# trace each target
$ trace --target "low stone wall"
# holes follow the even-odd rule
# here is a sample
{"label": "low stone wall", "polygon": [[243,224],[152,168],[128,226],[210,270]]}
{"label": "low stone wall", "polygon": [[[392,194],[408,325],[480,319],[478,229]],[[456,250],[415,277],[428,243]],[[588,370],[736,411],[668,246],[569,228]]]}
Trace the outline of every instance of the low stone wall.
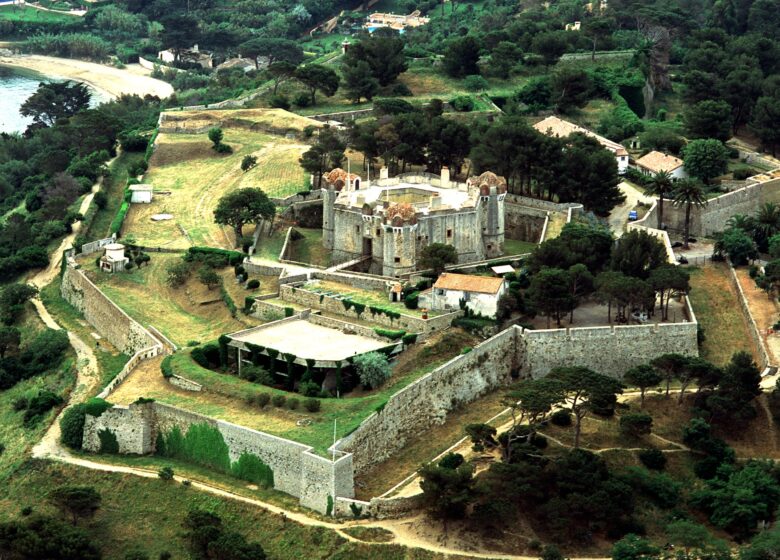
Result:
{"label": "low stone wall", "polygon": [[104,337],[123,353],[131,355],[154,346],[158,347],[159,343],[149,332],[136,321],[131,318],[92,283],[82,271],[70,265],[64,267],[61,290],[62,297],[82,313],[87,321]]}
{"label": "low stone wall", "polygon": [[202,385],[198,383],[175,374],[168,378],[169,383],[183,390],[195,392],[199,392],[202,391]]}
{"label": "low stone wall", "polygon": [[423,433],[434,425],[443,423],[450,411],[474,400],[490,391],[508,383],[511,378],[510,374],[515,366],[514,359],[516,329],[508,329],[475,347],[471,352],[454,358],[390,397],[383,409],[379,410],[363,421],[357,429],[336,444],[336,450],[353,453],[354,470],[359,473],[386,460],[405,445],[410,438]]}
{"label": "low stone wall", "polygon": [[255,317],[264,321],[276,321],[285,317],[285,308],[276,304],[270,303],[256,299],[250,311],[250,315]]}
{"label": "low stone wall", "polygon": [[334,271],[316,271],[311,274],[311,279],[315,279],[336,282],[348,285],[356,289],[382,291],[386,290],[392,285],[398,283],[398,279],[394,278],[351,272],[347,273]]}
{"label": "low stone wall", "polygon": [[107,245],[115,242],[115,236],[110,237],[82,244],[80,251],[80,255],[89,255],[97,252]]}
{"label": "low stone wall", "polygon": [[582,205],[578,203],[559,203],[508,193],[506,196],[505,201],[509,203],[542,210],[546,211],[561,212],[565,213],[571,208],[582,208]]}
{"label": "low stone wall", "polygon": [[227,444],[231,461],[236,461],[244,453],[251,453],[257,456],[274,471],[274,488],[299,498],[301,505],[322,513],[327,511],[328,498],[344,497],[351,499],[354,495],[352,456],[344,453],[334,462],[330,459],[316,455],[311,447],[295,442],[167,405],[156,403],[134,404],[128,407],[114,406],[99,417],[87,416],[83,444],[84,450],[99,451],[100,443],[98,433],[107,428],[117,437],[120,453],[145,454],[154,452],[157,433],[165,433],[177,426],[184,434],[191,425],[204,423],[217,428]]}
{"label": "low stone wall", "polygon": [[450,326],[453,320],[461,315],[462,311],[454,312],[425,319],[403,314],[397,319],[392,319],[381,313],[372,315],[368,307],[359,315],[354,308],[346,309],[341,299],[307,290],[298,285],[285,284],[280,286],[280,299],[288,301],[307,308],[318,309],[353,319],[366,320],[393,329],[402,329],[408,332],[427,333],[442,330]]}
{"label": "low stone wall", "polygon": [[659,239],[665,247],[668,262],[672,264],[678,264],[668,233],[663,230],[657,229],[657,201],[651,207],[643,218],[634,222],[629,222],[627,226],[627,231],[641,230]]}
{"label": "low stone wall", "polygon": [[775,365],[766,345],[766,343],[751,313],[749,303],[733,267],[729,266],[729,280],[737,292],[740,309],[748,325],[748,331],[759,354],[759,366],[762,370]]}
{"label": "low stone wall", "polygon": [[366,337],[385,342],[391,344],[388,339],[376,333],[374,329],[360,325],[323,316],[319,314],[310,314],[307,320],[313,324],[319,325],[338,330],[346,334],[354,334]]}
{"label": "low stone wall", "polygon": [[134,354],[112,381],[108,383],[106,387],[96,396],[105,399],[119,386],[141,361],[153,358],[157,356],[163,352],[162,345],[158,343],[150,348],[141,350]]}
{"label": "low stone wall", "polygon": [[651,359],[663,353],[677,353],[690,356],[698,356],[697,326],[695,322],[665,324],[614,326],[541,330],[524,330],[518,338],[517,358],[521,373],[536,378],[545,376],[551,368],[562,366],[586,366],[596,371],[616,377],[622,377],[626,370],[646,363]]}
{"label": "low stone wall", "polygon": [[295,203],[308,202],[322,199],[322,189],[316,189],[309,191],[305,194],[297,194],[282,198],[270,198],[277,206],[284,207],[289,206]]}
{"label": "low stone wall", "polygon": [[285,270],[283,266],[274,266],[254,263],[247,257],[242,264],[247,272],[263,276],[281,276]]}

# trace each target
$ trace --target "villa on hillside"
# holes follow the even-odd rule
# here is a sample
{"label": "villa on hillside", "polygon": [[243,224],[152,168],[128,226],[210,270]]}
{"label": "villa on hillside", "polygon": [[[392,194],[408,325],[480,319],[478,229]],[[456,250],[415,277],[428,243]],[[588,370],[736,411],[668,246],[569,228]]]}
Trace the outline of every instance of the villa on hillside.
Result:
{"label": "villa on hillside", "polygon": [[676,157],[656,151],[651,151],[637,160],[636,163],[637,168],[643,173],[651,175],[664,171],[669,173],[672,179],[682,179],[687,177],[682,160]]}
{"label": "villa on hillside", "polygon": [[390,13],[373,13],[369,15],[367,20],[363,27],[370,32],[380,28],[390,28],[399,32],[403,32],[408,27],[418,27],[429,23],[429,18],[422,16],[420,10],[416,10],[408,15],[398,15]]}
{"label": "villa on hillside", "polygon": [[[203,69],[209,69],[214,67],[215,63],[214,59],[211,53],[207,51],[201,51],[196,43],[191,49],[182,49],[179,53],[179,60],[182,62],[187,62],[200,65]],[[173,64],[176,60],[176,51],[172,48],[158,52],[157,58],[167,64]]]}
{"label": "villa on hillside", "polygon": [[498,300],[505,293],[507,288],[505,280],[501,278],[462,274],[442,273],[431,288],[421,293],[419,297],[419,305],[432,310],[441,311],[455,311],[461,308],[462,301],[466,308],[476,313],[489,317],[495,317],[497,309]]}
{"label": "villa on hillside", "polygon": [[580,133],[595,139],[606,149],[614,154],[617,164],[618,174],[624,174],[628,167],[629,161],[629,156],[625,147],[618,143],[601,136],[585,128],[554,116],[550,116],[533,125],[536,130],[547,135],[564,138],[574,133]]}

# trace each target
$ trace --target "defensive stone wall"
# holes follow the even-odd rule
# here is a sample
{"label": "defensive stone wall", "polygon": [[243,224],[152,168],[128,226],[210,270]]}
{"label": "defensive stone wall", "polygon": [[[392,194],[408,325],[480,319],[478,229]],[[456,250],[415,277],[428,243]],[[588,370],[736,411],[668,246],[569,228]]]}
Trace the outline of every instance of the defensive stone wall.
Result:
{"label": "defensive stone wall", "polygon": [[559,203],[508,193],[506,196],[506,202],[513,204],[546,211],[561,212],[565,213],[571,208],[582,208],[582,205],[578,203]]}
{"label": "defensive stone wall", "polygon": [[389,286],[398,282],[398,278],[386,277],[351,272],[345,273],[329,271],[316,271],[311,274],[311,279],[316,279],[336,282],[349,285],[355,289],[385,291]]}
{"label": "defensive stone wall", "polygon": [[131,318],[93,284],[82,271],[70,265],[64,267],[61,290],[62,297],[81,312],[89,323],[94,326],[97,331],[123,353],[132,355],[160,344],[143,326]]}
{"label": "defensive stone wall", "polygon": [[191,425],[205,423],[218,429],[227,444],[231,461],[236,461],[243,453],[251,453],[257,456],[274,471],[274,488],[299,498],[301,505],[323,513],[327,511],[328,497],[334,500],[338,497],[353,498],[354,492],[352,458],[351,454],[342,454],[336,461],[316,455],[309,446],[167,405],[156,403],[134,404],[128,407],[114,406],[99,417],[88,416],[85,425],[83,448],[89,451],[100,451],[99,432],[107,428],[117,437],[120,453],[143,454],[154,452],[157,433],[167,433],[176,426],[185,434]]}
{"label": "defensive stone wall", "polygon": [[314,313],[308,316],[308,321],[314,324],[324,326],[330,328],[337,329],[346,334],[355,334],[381,341],[388,342],[388,339],[376,333],[375,329],[352,323],[324,316]]}
{"label": "defensive stone wall", "polygon": [[180,376],[174,374],[167,380],[170,384],[187,391],[198,392],[202,391],[202,385],[196,382]]}
{"label": "defensive stone wall", "polygon": [[690,356],[698,356],[696,322],[666,324],[613,326],[585,328],[538,330],[524,330],[518,338],[517,358],[521,374],[535,378],[542,377],[553,368],[559,366],[585,366],[604,374],[620,377],[631,367],[647,363],[650,359],[663,353],[678,353]]}
{"label": "defensive stone wall", "polygon": [[505,237],[509,239],[515,239],[532,242],[536,243],[540,241],[545,222],[547,218],[547,211],[540,209],[513,204],[507,202],[505,205]]}
{"label": "defensive stone wall", "polygon": [[733,267],[729,266],[729,280],[737,292],[740,309],[748,325],[748,331],[755,347],[758,351],[759,357],[759,366],[762,370],[768,367],[775,365],[767,347],[766,343],[751,313],[748,301]]}
{"label": "defensive stone wall", "polygon": [[515,338],[517,332],[515,328],[506,330],[476,346],[471,352],[454,358],[390,397],[385,406],[362,422],[357,429],[336,444],[336,450],[353,453],[354,470],[358,473],[386,460],[405,445],[408,439],[425,432],[431,426],[443,423],[450,411],[479,397],[509,382],[515,363]]}
{"label": "defensive stone wall", "polygon": [[361,315],[352,307],[346,309],[341,299],[327,295],[307,290],[298,285],[285,284],[280,286],[280,298],[285,301],[291,302],[307,308],[318,309],[356,320],[364,320],[393,329],[402,329],[408,332],[427,333],[442,330],[450,326],[453,320],[461,315],[463,311],[458,311],[424,319],[405,314],[401,314],[399,318],[391,318],[382,313],[371,314],[368,305]]}
{"label": "defensive stone wall", "polygon": [[[705,206],[691,208],[690,234],[694,236],[709,236],[726,229],[726,222],[733,216],[737,214],[752,215],[756,213],[761,205],[768,202],[780,203],[780,178],[752,183],[743,188],[730,192],[709,200]],[[676,206],[670,201],[665,201],[664,208],[664,221],[668,229],[678,233],[684,231],[685,213],[685,206]]]}

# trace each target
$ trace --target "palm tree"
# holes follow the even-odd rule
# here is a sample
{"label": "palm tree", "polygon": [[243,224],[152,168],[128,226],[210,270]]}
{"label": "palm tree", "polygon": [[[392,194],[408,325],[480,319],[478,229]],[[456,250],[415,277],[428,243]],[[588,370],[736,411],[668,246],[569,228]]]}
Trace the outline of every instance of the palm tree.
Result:
{"label": "palm tree", "polygon": [[768,240],[780,230],[780,207],[773,203],[766,203],[761,206],[756,214],[754,221],[754,237],[756,241],[762,248],[765,252]]}
{"label": "palm tree", "polygon": [[740,229],[751,235],[753,232],[755,227],[755,223],[753,218],[744,214],[735,214],[728,219],[726,223],[727,229]]}
{"label": "palm tree", "polygon": [[659,171],[653,175],[647,187],[647,194],[658,197],[658,214],[657,212],[658,229],[662,229],[663,217],[663,207],[664,197],[668,196],[672,191],[672,179],[671,174],[667,171]]}
{"label": "palm tree", "polygon": [[694,180],[690,179],[684,179],[677,182],[673,194],[673,201],[675,205],[685,205],[684,241],[683,248],[688,250],[689,246],[688,241],[689,237],[690,219],[691,209],[693,205],[702,206],[706,204],[706,199],[701,184]]}

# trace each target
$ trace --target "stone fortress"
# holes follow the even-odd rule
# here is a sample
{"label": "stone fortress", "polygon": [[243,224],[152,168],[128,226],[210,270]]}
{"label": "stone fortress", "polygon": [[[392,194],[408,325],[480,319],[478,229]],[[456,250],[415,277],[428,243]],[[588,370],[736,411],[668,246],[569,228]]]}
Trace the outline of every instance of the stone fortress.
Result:
{"label": "stone fortress", "polygon": [[478,261],[503,255],[505,220],[504,200],[507,192],[506,180],[488,171],[463,183],[450,181],[449,169],[444,167],[441,176],[413,173],[389,178],[386,167],[382,169],[379,180],[371,183],[337,168],[324,176],[326,186],[323,192],[323,246],[332,251],[334,263],[363,259],[368,262],[368,272],[387,276],[397,276],[413,272],[422,249],[433,243],[452,245],[456,250],[459,264]]}

